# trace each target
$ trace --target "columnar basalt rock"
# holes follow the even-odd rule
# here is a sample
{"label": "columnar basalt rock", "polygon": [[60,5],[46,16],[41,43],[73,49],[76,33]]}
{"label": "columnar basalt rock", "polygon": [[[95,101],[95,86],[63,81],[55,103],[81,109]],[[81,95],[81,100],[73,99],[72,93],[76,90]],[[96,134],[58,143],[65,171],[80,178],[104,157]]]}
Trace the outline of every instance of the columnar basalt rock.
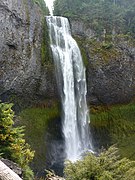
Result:
{"label": "columnar basalt rock", "polygon": [[43,37],[44,33],[44,29],[43,27],[45,23],[45,18],[38,4],[34,4],[32,0],[27,1],[25,0],[1,0],[0,3],[0,99],[5,100],[9,100],[13,101],[18,98],[23,99],[24,97],[25,101],[34,100],[41,100],[39,98],[52,96],[57,93],[55,91],[53,71],[48,70],[43,64],[42,59],[42,42],[48,38]]}

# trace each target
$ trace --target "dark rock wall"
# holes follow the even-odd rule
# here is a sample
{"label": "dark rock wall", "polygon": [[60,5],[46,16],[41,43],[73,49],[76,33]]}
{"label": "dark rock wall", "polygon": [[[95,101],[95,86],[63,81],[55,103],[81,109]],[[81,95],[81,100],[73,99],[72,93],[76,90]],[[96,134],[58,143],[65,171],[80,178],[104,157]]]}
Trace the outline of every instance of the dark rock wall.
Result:
{"label": "dark rock wall", "polygon": [[[107,104],[127,103],[132,101],[134,99],[135,93],[135,58],[131,58],[127,53],[127,49],[121,51],[121,56],[114,59],[110,58],[110,60],[106,63],[100,62],[103,60],[97,59],[89,59],[89,64],[87,68],[88,89],[88,92],[89,100],[94,103]],[[100,65],[95,65],[96,63]]]}
{"label": "dark rock wall", "polygon": [[47,47],[41,47],[46,44],[41,42],[48,41],[47,37],[44,37],[44,34],[45,18],[41,10],[37,4],[34,4],[32,0],[1,0],[0,3],[0,99],[7,101],[12,101],[19,99],[19,101],[23,99],[26,104],[26,101],[34,101],[41,100],[44,98],[49,98],[55,96],[56,92],[54,74],[53,66],[50,61],[50,65],[46,64],[45,59],[42,59],[42,52],[42,48],[49,52],[49,48],[45,49]]}
{"label": "dark rock wall", "polygon": [[[134,99],[135,93],[135,44],[128,40],[122,38],[114,41],[112,47],[108,48],[107,45],[103,49],[103,47],[98,45],[105,43],[94,37],[94,31],[90,29],[88,25],[81,21],[75,20],[69,20],[72,28],[72,33],[74,37],[78,40],[79,38],[79,45],[82,50],[83,48],[83,56],[85,52],[85,59],[87,58],[86,72],[87,74],[88,96],[88,101],[92,104],[107,104],[126,103],[130,102]],[[95,38],[96,42],[93,49],[93,44],[90,40]]]}

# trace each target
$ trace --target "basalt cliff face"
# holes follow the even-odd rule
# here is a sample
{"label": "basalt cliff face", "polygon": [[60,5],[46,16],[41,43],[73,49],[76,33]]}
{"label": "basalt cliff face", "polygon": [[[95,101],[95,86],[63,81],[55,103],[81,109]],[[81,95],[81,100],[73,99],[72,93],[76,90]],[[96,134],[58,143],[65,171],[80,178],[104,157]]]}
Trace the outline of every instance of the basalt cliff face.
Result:
{"label": "basalt cliff face", "polygon": [[[14,102],[18,107],[22,104],[36,103],[41,102],[46,99],[53,99],[58,97],[55,75],[55,72],[49,49],[49,39],[45,20],[45,16],[38,5],[38,4],[33,3],[33,0],[25,1],[27,0],[1,0],[0,3],[0,100]],[[86,67],[88,90],[88,101],[92,104],[107,104],[126,103],[132,101],[135,95],[135,43],[124,37],[116,37],[111,43],[105,40],[101,41],[95,38],[95,34],[88,24],[80,20],[70,19],[70,22],[73,35],[79,44]]]}
{"label": "basalt cliff face", "polygon": [[31,0],[28,1],[24,0],[1,0],[0,3],[0,99],[4,101],[9,101],[17,103],[22,103],[27,104],[30,100],[35,102],[43,100],[44,98],[48,98],[56,96],[56,92],[53,66],[51,62],[48,63],[48,53],[49,55],[48,41],[46,33],[46,29],[45,17],[40,7]]}
{"label": "basalt cliff face", "polygon": [[77,41],[79,45],[82,52],[83,58],[86,65],[87,80],[88,88],[88,99],[90,103],[95,104],[111,104],[126,103],[130,102],[134,100],[135,94],[135,44],[131,38],[121,35],[116,35],[113,40],[107,39],[108,37],[102,37],[102,41],[95,37],[95,32],[88,26],[90,25],[79,20],[72,20],[71,18],[70,22],[72,29],[72,33]]}

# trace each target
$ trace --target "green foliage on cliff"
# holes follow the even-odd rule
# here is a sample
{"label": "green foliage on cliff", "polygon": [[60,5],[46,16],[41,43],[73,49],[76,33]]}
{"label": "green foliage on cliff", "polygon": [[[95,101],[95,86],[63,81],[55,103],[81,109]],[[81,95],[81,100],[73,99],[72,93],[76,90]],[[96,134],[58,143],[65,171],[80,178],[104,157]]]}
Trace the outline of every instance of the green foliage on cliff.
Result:
{"label": "green foliage on cliff", "polygon": [[118,49],[117,45],[109,40],[103,41],[98,41],[98,40],[94,38],[89,39],[82,37],[76,36],[74,37],[78,44],[81,51],[82,56],[84,63],[86,67],[90,65],[89,61],[87,60],[91,58],[94,62],[93,64],[96,66],[100,65],[101,62],[102,66],[104,62],[106,64],[111,61],[109,60],[114,60],[121,57],[122,55],[121,51]]}
{"label": "green foliage on cliff", "polygon": [[109,60],[120,58],[121,54],[116,45],[114,44],[110,41],[97,41],[96,39],[92,39],[86,42],[88,45],[89,49],[89,53],[93,59],[97,59],[99,60],[98,62],[99,64],[101,60],[101,63],[105,62],[105,63],[109,62]]}
{"label": "green foliage on cliff", "polygon": [[98,37],[102,35],[104,33],[113,35],[122,33],[125,34],[129,34],[134,37],[135,37],[135,1],[133,0],[82,0],[56,0],[55,3],[55,7],[54,11],[55,15],[59,15],[80,19],[86,22],[87,22],[88,27],[89,26],[94,30]]}
{"label": "green foliage on cliff", "polygon": [[41,45],[41,62],[44,67],[44,65],[47,66],[53,66],[53,64],[51,60],[52,60],[51,52],[50,51],[50,42],[48,29],[47,24],[45,20],[45,18],[43,18],[42,25],[42,30],[43,34],[42,32],[43,35]]}
{"label": "green foliage on cliff", "polygon": [[75,163],[68,162],[65,169],[65,175],[67,180],[112,180],[134,180],[135,174],[135,161],[130,161],[129,159],[125,158],[121,158],[119,155],[118,150],[116,147],[112,146],[107,151],[103,151],[100,155],[96,157],[96,156],[92,154],[88,154],[83,160],[78,161]]}
{"label": "green foliage on cliff", "polygon": [[46,18],[44,17],[49,15],[49,11],[48,8],[47,8],[44,0],[33,0],[33,3],[37,4],[40,8],[43,15],[42,20],[42,34],[41,49],[41,63],[44,67],[44,65],[49,66],[47,65],[52,65],[51,60],[50,45],[49,35],[48,30],[47,24],[45,19]]}
{"label": "green foliage on cliff", "polygon": [[2,157],[10,159],[19,164],[20,166],[24,171],[24,179],[32,179],[33,177],[33,173],[29,167],[29,162],[32,161],[32,160],[34,156],[34,151],[31,150],[30,145],[25,142],[24,135],[24,128],[22,127],[15,127],[13,126],[14,122],[13,120],[14,116],[14,113],[12,109],[12,104],[0,103],[0,154],[2,154]]}

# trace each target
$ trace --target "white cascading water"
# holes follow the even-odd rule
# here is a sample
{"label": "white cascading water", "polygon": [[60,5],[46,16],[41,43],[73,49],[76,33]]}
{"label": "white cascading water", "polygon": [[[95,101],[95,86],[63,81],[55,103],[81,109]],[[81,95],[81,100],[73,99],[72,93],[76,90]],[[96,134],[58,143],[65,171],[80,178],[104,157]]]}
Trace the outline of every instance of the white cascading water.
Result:
{"label": "white cascading water", "polygon": [[88,125],[89,117],[89,112],[87,106],[86,99],[86,95],[87,91],[86,86],[85,70],[79,48],[75,40],[71,36],[69,23],[67,18],[61,17],[51,16],[46,17],[46,18],[49,29],[50,38],[53,57],[56,69],[57,81],[60,92],[63,109],[63,116],[62,114],[63,122],[63,132],[65,140],[65,147],[66,159],[71,161],[75,161],[81,157],[81,155],[87,151],[92,149],[91,141],[89,133],[89,123]]}

